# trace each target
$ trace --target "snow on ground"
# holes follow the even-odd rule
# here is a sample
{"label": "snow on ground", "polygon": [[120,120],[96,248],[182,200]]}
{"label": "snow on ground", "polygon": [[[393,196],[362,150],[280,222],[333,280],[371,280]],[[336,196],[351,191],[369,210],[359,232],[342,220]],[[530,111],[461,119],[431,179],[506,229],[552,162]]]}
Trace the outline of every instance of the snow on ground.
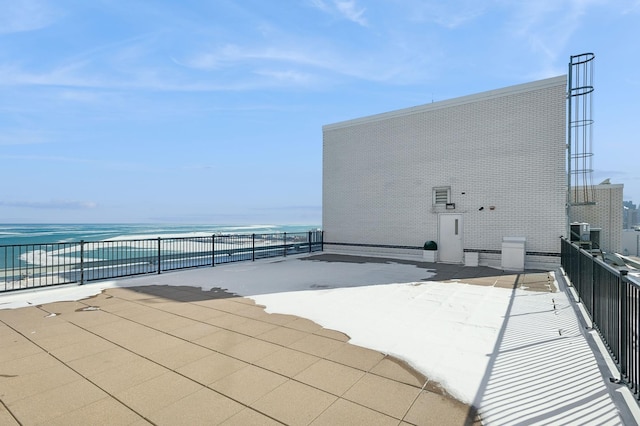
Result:
{"label": "snow on ground", "polygon": [[565,292],[544,293],[447,282],[426,281],[435,274],[413,265],[397,263],[354,263],[303,261],[298,258],[281,258],[133,278],[39,291],[0,295],[0,308],[12,308],[50,302],[56,300],[78,300],[114,286],[171,285],[192,285],[206,290],[217,287],[252,298],[269,312],[287,313],[308,318],[327,328],[338,330],[351,336],[350,342],[402,358],[431,379],[439,382],[453,395],[464,402],[478,406],[487,424],[622,424],[611,395],[613,385],[605,382],[586,335]]}
{"label": "snow on ground", "polygon": [[318,291],[304,291],[261,295],[252,297],[257,303],[267,306],[267,312],[286,313],[306,317],[328,328],[339,330],[351,337],[350,343],[367,347],[400,357],[432,379],[440,383],[457,398],[467,403],[472,403],[488,364],[488,356],[493,350],[510,298],[511,290],[457,283],[422,282],[334,289]]}
{"label": "snow on ground", "polygon": [[90,297],[100,293],[105,289],[119,286],[117,282],[113,281],[104,281],[81,286],[73,284],[69,285],[68,284],[46,288],[22,290],[0,294],[0,309],[14,309],[31,306],[34,306],[61,301],[75,301]]}

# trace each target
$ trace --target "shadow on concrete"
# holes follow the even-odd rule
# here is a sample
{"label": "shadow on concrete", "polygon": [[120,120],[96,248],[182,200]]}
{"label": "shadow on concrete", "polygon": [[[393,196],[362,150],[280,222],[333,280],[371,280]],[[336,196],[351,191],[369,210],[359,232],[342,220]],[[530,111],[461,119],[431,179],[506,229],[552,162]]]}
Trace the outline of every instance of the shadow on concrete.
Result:
{"label": "shadow on concrete", "polygon": [[[468,415],[477,416],[476,406],[484,423],[493,424],[619,424],[617,411],[610,401],[607,388],[602,378],[590,347],[582,336],[581,325],[570,313],[572,305],[563,294],[565,289],[561,287],[560,292],[542,293],[526,296],[518,296],[517,288],[525,277],[521,274],[516,281],[494,349],[489,356],[488,366]],[[527,299],[532,297],[548,299],[548,309],[531,313]],[[555,383],[549,393],[549,383]]]}
{"label": "shadow on concrete", "polygon": [[186,286],[156,285],[145,285],[134,287],[126,287],[126,289],[135,292],[148,295],[149,299],[156,298],[162,298],[180,302],[195,302],[209,300],[243,297],[239,295],[220,288],[213,288],[209,290],[202,290],[201,288]]}
{"label": "shadow on concrete", "polygon": [[[327,253],[313,255],[269,262],[247,262],[225,265],[214,268],[199,268],[121,279],[119,284],[134,291],[147,294],[149,298],[163,298],[178,301],[189,302],[225,298],[254,296],[262,294],[368,286],[402,283],[462,281],[471,284],[514,289],[518,274],[484,266],[468,267],[463,265],[434,263],[413,260]],[[539,281],[546,285],[548,271],[544,271],[544,278],[527,278],[528,282]],[[534,276],[537,271],[526,271],[521,275]],[[526,287],[533,289],[533,283]]]}
{"label": "shadow on concrete", "polygon": [[[511,271],[504,271],[500,269],[483,266],[472,267],[459,264],[454,264],[434,263],[401,259],[350,255],[326,253],[300,258],[300,260],[307,261],[365,264],[369,263],[374,264],[395,264],[412,265],[430,271],[436,275],[423,281],[437,281],[458,280],[475,278],[496,277],[517,274]],[[542,273],[548,271],[536,270],[527,270],[528,273]]]}

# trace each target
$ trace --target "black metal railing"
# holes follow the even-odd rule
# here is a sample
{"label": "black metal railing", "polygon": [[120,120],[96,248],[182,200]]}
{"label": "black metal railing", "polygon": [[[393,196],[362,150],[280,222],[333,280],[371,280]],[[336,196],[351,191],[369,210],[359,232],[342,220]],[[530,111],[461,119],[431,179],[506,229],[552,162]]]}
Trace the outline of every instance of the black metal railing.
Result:
{"label": "black metal railing", "polygon": [[0,293],[9,291],[74,283],[82,284],[91,281],[154,273],[189,268],[218,265],[225,263],[323,251],[323,231],[310,231],[298,233],[250,234],[246,235],[234,234],[197,237],[67,242],[0,246]]}
{"label": "black metal railing", "polygon": [[601,336],[619,370],[621,376],[620,381],[631,389],[637,400],[640,400],[640,281],[628,276],[627,271],[619,271],[596,257],[597,256],[562,238],[562,266],[590,317],[594,328]]}

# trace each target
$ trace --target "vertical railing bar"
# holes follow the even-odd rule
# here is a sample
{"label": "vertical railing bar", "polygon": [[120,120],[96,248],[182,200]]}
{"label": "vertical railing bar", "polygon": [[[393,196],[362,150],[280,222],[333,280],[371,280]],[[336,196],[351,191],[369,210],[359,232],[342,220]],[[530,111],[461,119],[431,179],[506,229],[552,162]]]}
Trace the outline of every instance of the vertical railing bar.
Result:
{"label": "vertical railing bar", "polygon": [[212,238],[211,236],[212,242],[212,267],[215,267],[215,234],[212,234]]}
{"label": "vertical railing bar", "polygon": [[16,281],[15,276],[16,278],[15,269],[15,246],[11,246],[11,253],[12,257],[11,266],[12,264],[11,271],[11,275],[13,282],[13,287],[15,290],[15,283]]}
{"label": "vertical railing bar", "polygon": [[80,285],[84,285],[84,240],[81,240],[80,243]]}
{"label": "vertical railing bar", "polygon": [[628,306],[627,289],[628,291],[627,285],[624,279],[624,274],[621,273],[621,283],[622,293],[620,298],[620,302],[623,306],[622,313],[620,317],[620,332],[623,336],[620,343],[620,350],[621,356],[619,362],[621,373],[621,377],[628,380],[628,371],[629,373],[628,364],[629,357],[628,346],[629,327],[628,318],[628,314],[627,310]]}
{"label": "vertical railing bar", "polygon": [[[33,257],[31,265],[31,270],[30,272],[28,268],[27,271],[27,283],[29,283],[29,279],[31,275],[31,277],[35,277],[36,253],[36,245],[34,245]],[[38,254],[41,250],[41,244],[37,245],[38,249]],[[35,286],[35,279],[33,279],[32,282],[32,286],[36,287]]]}
{"label": "vertical railing bar", "polygon": [[[121,270],[119,265],[123,265],[122,271],[127,275],[131,275],[135,268],[133,260],[131,254],[128,249],[125,245],[121,243],[116,243],[116,249],[118,253],[116,261],[116,265],[118,265],[115,271]],[[115,276],[116,275],[119,275],[116,271]]]}
{"label": "vertical railing bar", "polygon": [[127,274],[132,271],[131,259],[128,255],[127,249],[123,243],[119,241],[115,241],[110,244],[115,254],[109,262],[110,266],[108,270],[108,275],[110,278],[123,276]]}
{"label": "vertical railing bar", "polygon": [[3,283],[3,291],[7,291],[7,273],[8,269],[7,256],[8,252],[7,247],[3,247],[4,262],[3,263],[3,272],[4,276]]}
{"label": "vertical railing bar", "polygon": [[20,286],[21,288],[22,284],[22,282],[21,284],[23,273],[22,268],[22,264],[23,262],[21,258],[22,256],[22,250],[26,248],[22,246],[20,246],[18,252],[19,256],[19,261],[17,267],[18,268],[17,275],[13,275],[18,278],[17,282]]}
{"label": "vertical railing bar", "polygon": [[[39,264],[38,283],[37,287],[42,286],[42,282],[43,266],[42,264]],[[45,280],[45,286],[47,285],[46,274],[48,263],[48,256],[45,256],[44,264]],[[34,277],[34,286],[36,282],[35,274]],[[47,247],[47,245],[44,246]]]}

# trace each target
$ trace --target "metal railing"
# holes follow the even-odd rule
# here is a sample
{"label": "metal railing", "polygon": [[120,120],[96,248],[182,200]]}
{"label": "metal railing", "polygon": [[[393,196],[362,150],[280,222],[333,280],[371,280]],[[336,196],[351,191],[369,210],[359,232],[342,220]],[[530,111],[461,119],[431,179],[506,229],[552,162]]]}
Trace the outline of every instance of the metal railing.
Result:
{"label": "metal railing", "polygon": [[245,261],[319,251],[323,251],[323,231],[310,231],[301,233],[250,234],[215,235],[198,237],[68,242],[0,246],[0,293],[10,291],[74,283],[82,284],[86,282],[167,271]]}
{"label": "metal railing", "polygon": [[618,271],[590,253],[562,238],[562,266],[590,317],[594,328],[600,334],[617,366],[621,376],[620,381],[631,389],[636,399],[640,401],[640,281],[628,276],[626,271]]}

